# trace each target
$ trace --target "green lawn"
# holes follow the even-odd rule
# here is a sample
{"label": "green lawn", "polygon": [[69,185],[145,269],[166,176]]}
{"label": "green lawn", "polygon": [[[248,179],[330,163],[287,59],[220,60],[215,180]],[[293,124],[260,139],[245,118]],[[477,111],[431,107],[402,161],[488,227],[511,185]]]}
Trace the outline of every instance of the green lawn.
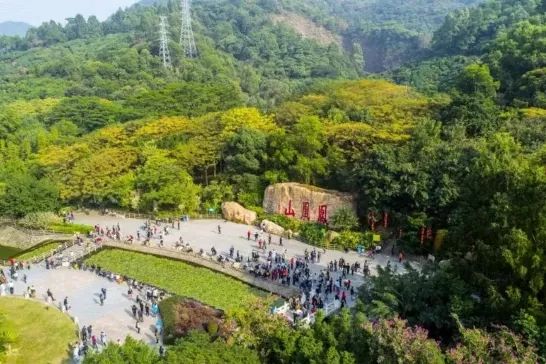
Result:
{"label": "green lawn", "polygon": [[69,345],[77,341],[76,328],[71,319],[55,308],[33,301],[17,298],[11,298],[1,297],[0,302],[0,313],[5,315],[9,326],[13,328],[17,336],[11,352],[5,359],[6,364],[17,363],[25,364],[30,363],[67,363],[70,356]]}
{"label": "green lawn", "polygon": [[16,254],[21,252],[21,249],[13,247],[1,246],[0,247],[0,260],[6,260],[10,258],[15,256]]}
{"label": "green lawn", "polygon": [[51,242],[40,246],[37,248],[28,251],[23,253],[15,258],[19,261],[23,261],[30,260],[43,255],[43,254],[51,252],[55,250],[58,246],[62,244],[63,243],[57,242]]}
{"label": "green lawn", "polygon": [[76,234],[74,233],[86,234],[93,230],[93,226],[87,225],[67,223],[59,223],[57,224],[52,224],[48,226],[47,230],[57,233],[64,234]]}
{"label": "green lawn", "polygon": [[110,249],[101,251],[86,260],[87,265],[94,264],[102,268],[164,289],[177,295],[192,298],[211,306],[225,310],[245,307],[253,298],[267,294],[235,279],[202,267],[198,267],[179,261],[138,253]]}

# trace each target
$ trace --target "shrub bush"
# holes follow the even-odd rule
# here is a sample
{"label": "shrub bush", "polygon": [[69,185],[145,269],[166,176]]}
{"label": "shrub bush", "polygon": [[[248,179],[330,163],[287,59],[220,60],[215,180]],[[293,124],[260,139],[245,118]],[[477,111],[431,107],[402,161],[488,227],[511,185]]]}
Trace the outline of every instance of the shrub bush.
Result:
{"label": "shrub bush", "polygon": [[197,301],[176,296],[161,301],[159,305],[160,311],[163,318],[164,328],[164,342],[169,345],[173,344],[177,339],[185,336],[194,331],[205,331],[213,336],[224,333],[220,328],[223,324],[223,312],[207,306]]}
{"label": "shrub bush", "polygon": [[65,234],[73,234],[78,233],[83,234],[87,234],[92,231],[93,231],[93,227],[89,225],[65,223],[55,223],[47,226],[46,229],[56,233]]}
{"label": "shrub bush", "polygon": [[325,226],[317,223],[302,223],[300,230],[300,237],[303,241],[307,243],[315,246],[324,247],[325,243],[327,230]]}
{"label": "shrub bush", "polygon": [[355,229],[359,226],[358,218],[354,211],[348,208],[340,208],[331,216],[330,221],[330,227],[335,230],[340,231],[350,231]]}
{"label": "shrub bush", "polygon": [[333,244],[344,249],[356,249],[358,245],[363,245],[367,250],[373,246],[373,233],[369,232],[362,232],[346,231],[342,231],[340,235],[333,240]]}
{"label": "shrub bush", "polygon": [[54,213],[50,212],[38,212],[34,213],[31,213],[22,218],[18,222],[18,224],[25,228],[32,229],[47,229],[50,225],[57,224],[62,224],[63,221],[61,217],[60,217]]}

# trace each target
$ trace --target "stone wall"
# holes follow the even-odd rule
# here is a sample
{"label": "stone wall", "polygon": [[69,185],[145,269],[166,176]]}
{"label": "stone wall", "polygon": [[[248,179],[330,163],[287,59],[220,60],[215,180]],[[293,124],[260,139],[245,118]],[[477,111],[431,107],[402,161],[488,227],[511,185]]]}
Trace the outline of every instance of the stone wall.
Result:
{"label": "stone wall", "polygon": [[304,212],[304,204],[309,203],[309,221],[314,222],[319,221],[319,210],[321,206],[326,206],[326,219],[328,220],[339,208],[348,208],[356,212],[356,198],[353,194],[339,192],[296,183],[279,183],[268,187],[265,191],[263,203],[263,207],[266,212],[290,216],[303,220]]}
{"label": "stone wall", "polygon": [[57,240],[61,241],[70,240],[74,237],[71,235],[51,233],[43,231],[24,229],[6,224],[0,224],[0,246],[12,247],[24,250],[29,249],[46,241],[53,240]]}

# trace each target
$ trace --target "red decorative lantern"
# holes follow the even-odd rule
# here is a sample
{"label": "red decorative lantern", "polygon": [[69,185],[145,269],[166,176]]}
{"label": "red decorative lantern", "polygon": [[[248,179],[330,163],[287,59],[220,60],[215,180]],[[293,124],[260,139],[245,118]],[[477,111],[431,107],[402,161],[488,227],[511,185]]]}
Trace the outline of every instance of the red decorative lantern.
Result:
{"label": "red decorative lantern", "polygon": [[426,236],[428,241],[433,239],[433,234],[432,227],[428,227]]}

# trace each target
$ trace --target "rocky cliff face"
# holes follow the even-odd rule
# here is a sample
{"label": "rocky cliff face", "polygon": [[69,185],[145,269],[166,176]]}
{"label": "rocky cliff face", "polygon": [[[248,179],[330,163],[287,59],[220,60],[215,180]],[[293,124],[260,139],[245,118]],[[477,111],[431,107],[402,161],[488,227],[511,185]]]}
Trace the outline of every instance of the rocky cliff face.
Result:
{"label": "rocky cliff face", "polygon": [[[273,213],[285,215],[304,220],[315,222],[320,221],[321,217],[325,217],[327,221],[339,208],[349,208],[356,212],[356,199],[354,195],[331,190],[327,190],[311,186],[304,185],[297,183],[280,183],[268,187],[265,191],[263,203],[264,210],[269,213]],[[321,209],[325,214],[320,213]]]}

